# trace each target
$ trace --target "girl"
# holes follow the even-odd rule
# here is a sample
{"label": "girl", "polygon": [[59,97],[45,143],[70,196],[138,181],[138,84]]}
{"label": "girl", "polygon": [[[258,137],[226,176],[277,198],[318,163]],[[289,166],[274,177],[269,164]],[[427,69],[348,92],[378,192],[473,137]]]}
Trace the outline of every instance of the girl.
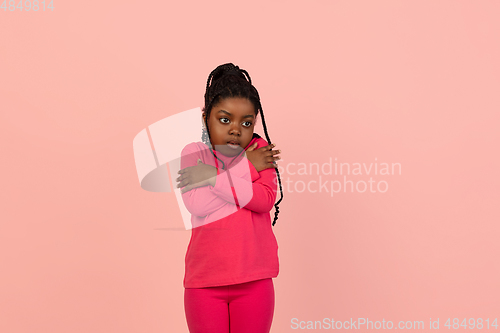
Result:
{"label": "girl", "polygon": [[[249,74],[235,65],[229,63],[220,66],[210,73],[207,82],[203,112],[204,129],[201,142],[189,144],[183,149],[177,187],[181,187],[183,200],[192,215],[192,232],[185,259],[184,301],[187,324],[191,333],[269,333],[274,311],[274,288],[272,280],[279,273],[278,246],[272,229],[278,217],[278,205],[283,197],[280,178],[276,163],[280,150],[271,150],[276,146],[270,142],[258,93],[252,84]],[[253,131],[260,110],[267,142]],[[275,205],[277,188],[276,176],[279,180],[281,197]],[[274,203],[276,210],[274,220],[271,225],[270,211]]]}

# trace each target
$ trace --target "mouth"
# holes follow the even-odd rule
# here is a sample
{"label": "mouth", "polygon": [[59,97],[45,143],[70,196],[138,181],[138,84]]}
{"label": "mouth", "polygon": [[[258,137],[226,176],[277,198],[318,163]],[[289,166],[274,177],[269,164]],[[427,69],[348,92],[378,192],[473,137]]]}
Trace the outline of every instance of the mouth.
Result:
{"label": "mouth", "polygon": [[230,140],[232,141],[228,141],[227,144],[230,148],[237,149],[239,146],[240,148],[240,146],[239,142],[238,142],[234,140]]}

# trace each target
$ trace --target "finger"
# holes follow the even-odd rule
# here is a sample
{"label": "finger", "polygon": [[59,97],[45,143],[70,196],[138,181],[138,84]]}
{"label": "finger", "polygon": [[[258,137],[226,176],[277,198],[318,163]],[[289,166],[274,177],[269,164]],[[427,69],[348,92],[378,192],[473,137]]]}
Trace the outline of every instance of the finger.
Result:
{"label": "finger", "polygon": [[273,150],[272,153],[272,155],[276,155],[281,153],[281,150]]}
{"label": "finger", "polygon": [[190,185],[189,185],[185,187],[181,190],[181,193],[184,193],[193,189],[194,187]]}
{"label": "finger", "polygon": [[279,150],[273,150],[269,151],[265,151],[264,153],[264,156],[269,157],[269,158],[275,156],[273,155],[277,155],[281,153],[281,151]]}
{"label": "finger", "polygon": [[265,146],[264,146],[258,149],[259,150],[266,152],[272,151],[271,150],[273,146],[271,145],[273,144]]}
{"label": "finger", "polygon": [[267,163],[275,165],[277,163],[275,162],[281,159],[278,155],[278,157],[270,157],[267,159]]}
{"label": "finger", "polygon": [[196,165],[192,165],[194,166],[189,166],[179,170],[178,173],[179,174],[185,174],[185,173],[190,171],[192,168],[196,168],[198,166]]}
{"label": "finger", "polygon": [[177,179],[175,180],[180,181],[181,181],[187,178],[189,175],[188,173],[184,173],[180,175],[179,175]]}
{"label": "finger", "polygon": [[265,147],[266,149],[265,150],[271,151],[272,149],[273,148],[277,145],[273,143]]}
{"label": "finger", "polygon": [[271,150],[263,152],[265,153],[265,156],[269,156],[268,157],[282,153],[281,152],[281,150]]}
{"label": "finger", "polygon": [[187,186],[185,185],[189,185],[189,181],[186,179],[184,179],[177,184],[177,188]]}

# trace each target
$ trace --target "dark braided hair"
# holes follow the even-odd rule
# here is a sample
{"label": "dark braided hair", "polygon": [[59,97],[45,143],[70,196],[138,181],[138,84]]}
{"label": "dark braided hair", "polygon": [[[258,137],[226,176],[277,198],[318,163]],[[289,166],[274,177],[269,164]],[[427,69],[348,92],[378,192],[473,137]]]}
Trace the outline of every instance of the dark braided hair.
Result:
{"label": "dark braided hair", "polygon": [[[254,105],[256,116],[258,115],[260,110],[264,130],[268,144],[272,144],[268,134],[263,111],[257,89],[252,85],[250,76],[247,71],[238,67],[231,63],[227,63],[219,66],[211,72],[207,80],[205,96],[205,104],[202,111],[205,112],[205,130],[202,136],[202,141],[211,147],[208,125],[208,121],[213,106],[225,98],[234,97],[238,97],[247,98]],[[283,200],[282,184],[277,166],[275,169],[279,183],[281,197],[275,205],[275,216],[271,226],[274,226],[278,218],[279,210],[278,204]],[[254,137],[259,135],[254,134]]]}

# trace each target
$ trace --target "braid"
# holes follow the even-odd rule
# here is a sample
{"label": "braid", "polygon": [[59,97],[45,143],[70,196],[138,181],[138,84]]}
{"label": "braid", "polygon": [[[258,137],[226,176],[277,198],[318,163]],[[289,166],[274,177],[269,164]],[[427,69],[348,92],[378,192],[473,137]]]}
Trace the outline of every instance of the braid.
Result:
{"label": "braid", "polygon": [[[275,216],[272,225],[274,226],[278,218],[279,210],[278,204],[282,201],[283,197],[282,187],[281,182],[280,176],[277,166],[275,169],[278,178],[280,190],[280,194],[281,196],[278,202],[274,204],[275,208]],[[263,123],[264,132],[266,136],[269,145],[270,143],[271,145],[271,141],[267,131],[267,127],[265,121],[264,115],[262,107],[259,102],[259,106]]]}
{"label": "braid", "polygon": [[[247,71],[238,67],[231,63],[227,63],[219,66],[210,73],[207,80],[205,95],[204,94],[205,104],[203,110],[205,113],[205,128],[207,132],[202,136],[202,140],[209,146],[212,152],[222,163],[224,169],[224,164],[213,152],[210,140],[210,136],[208,126],[208,119],[210,118],[211,108],[221,100],[228,97],[240,97],[247,98],[255,107],[256,117],[260,110],[264,131],[268,144],[272,144],[266,126],[263,110],[260,102],[260,98],[257,90],[252,84],[251,78]],[[279,210],[278,204],[282,201],[283,197],[282,187],[280,175],[277,166],[275,169],[279,183],[281,197],[278,202],[274,204],[275,208],[275,216],[271,226],[274,226],[278,218]]]}

